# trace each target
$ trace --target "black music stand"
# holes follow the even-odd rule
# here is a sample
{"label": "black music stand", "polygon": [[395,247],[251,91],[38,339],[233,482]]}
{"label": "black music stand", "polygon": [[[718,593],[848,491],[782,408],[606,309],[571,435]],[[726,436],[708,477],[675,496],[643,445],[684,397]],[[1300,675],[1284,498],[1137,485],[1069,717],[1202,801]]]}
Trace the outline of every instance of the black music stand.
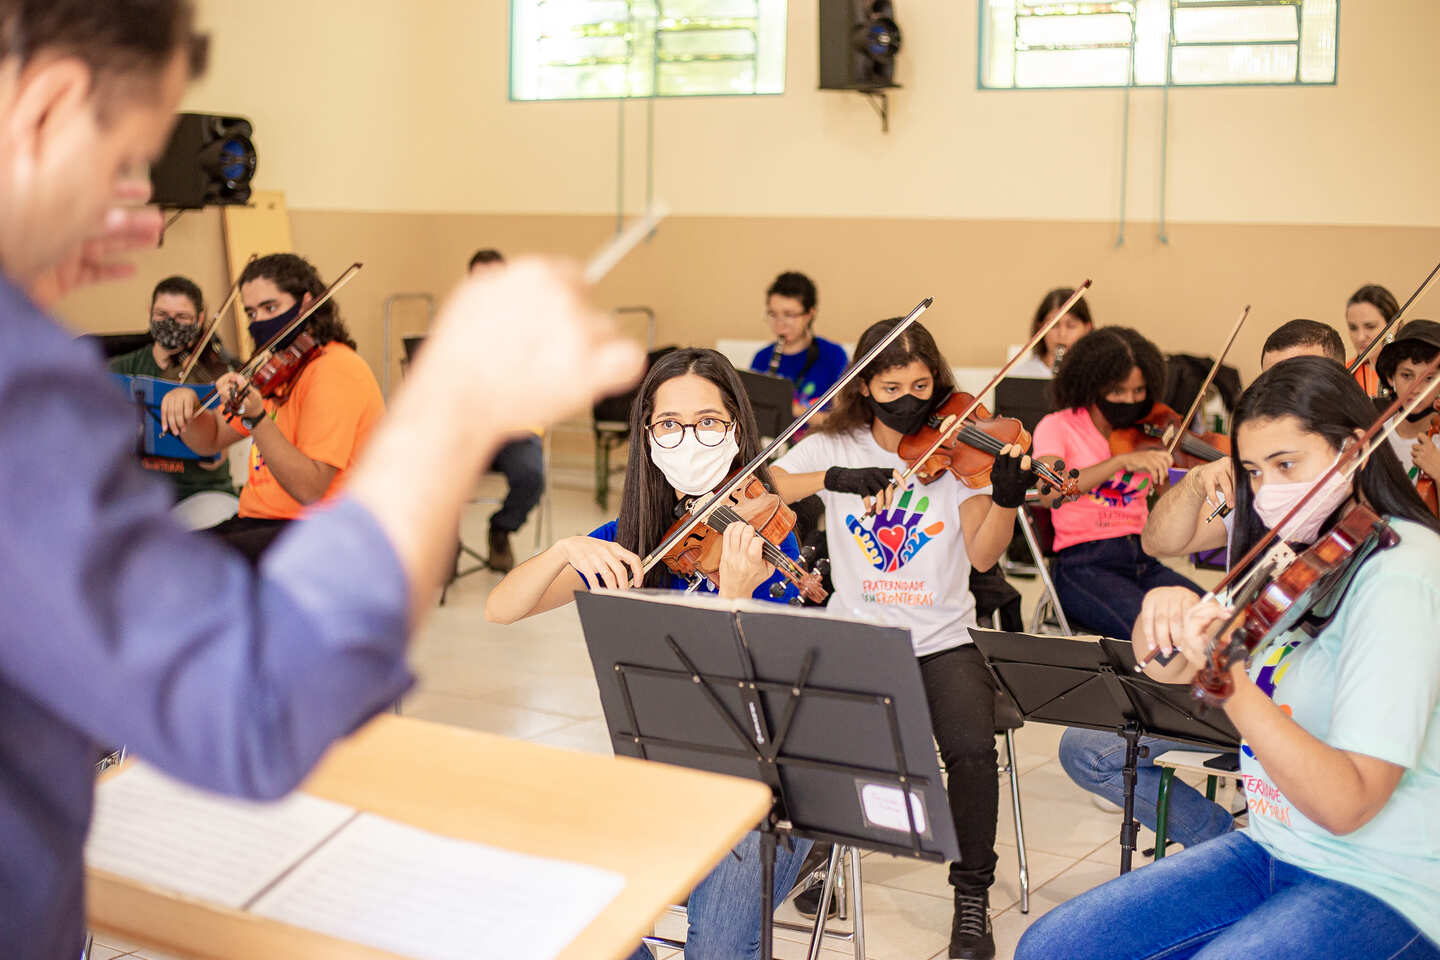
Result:
{"label": "black music stand", "polygon": [[908,631],[837,619],[778,604],[683,596],[671,591],[577,592],[576,601],[616,754],[757,780],[772,787],[773,807],[760,824],[762,865],[762,957],[773,956],[773,869],[778,838],[801,837],[934,861],[959,859],[958,846],[933,743],[928,705]]}
{"label": "black music stand", "polygon": [[751,402],[760,436],[770,438],[777,436],[795,420],[794,408],[795,388],[791,381],[783,377],[746,370],[737,370],[741,382]]}
{"label": "black music stand", "polygon": [[1033,432],[1040,419],[1055,409],[1051,380],[1046,379],[1011,376],[1003,379],[995,386],[995,411],[997,415],[1018,418],[1027,431]]}
{"label": "black music stand", "polygon": [[998,683],[1017,705],[1025,720],[1117,732],[1125,741],[1123,824],[1121,834],[1121,874],[1129,872],[1139,829],[1134,817],[1134,795],[1138,761],[1146,749],[1137,742],[1144,735],[1233,750],[1241,738],[1222,711],[1204,712],[1187,685],[1161,683],[1135,671],[1135,660],[1130,642],[1108,638],[1082,639],[1060,636],[1041,636],[971,628],[971,635]]}

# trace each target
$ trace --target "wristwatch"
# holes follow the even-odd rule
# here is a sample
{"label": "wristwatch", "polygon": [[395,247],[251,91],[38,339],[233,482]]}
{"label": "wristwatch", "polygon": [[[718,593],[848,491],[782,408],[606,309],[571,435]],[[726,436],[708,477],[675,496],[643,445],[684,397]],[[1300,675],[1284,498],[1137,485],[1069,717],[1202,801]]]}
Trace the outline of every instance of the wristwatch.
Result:
{"label": "wristwatch", "polygon": [[242,413],[239,418],[241,423],[243,424],[247,431],[253,432],[261,421],[265,418],[266,414],[263,405],[261,411],[252,416],[246,416]]}

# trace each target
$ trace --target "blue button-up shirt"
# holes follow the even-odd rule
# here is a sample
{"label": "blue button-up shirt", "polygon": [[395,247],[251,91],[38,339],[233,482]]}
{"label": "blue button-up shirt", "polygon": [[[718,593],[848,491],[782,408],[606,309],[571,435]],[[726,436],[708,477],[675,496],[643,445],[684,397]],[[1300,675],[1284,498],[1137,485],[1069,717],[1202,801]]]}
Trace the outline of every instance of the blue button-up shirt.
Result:
{"label": "blue button-up shirt", "polygon": [[169,517],[169,488],[140,468],[134,456],[134,420],[90,347],[77,343],[10,284],[0,279],[0,955],[9,960],[78,957],[83,933],[82,850],[91,814],[95,759],[107,748],[121,744],[178,778],[218,791],[254,798],[275,798],[293,789],[329,745],[394,700],[411,682],[404,662],[408,589],[397,556],[372,516],[357,503],[343,499],[290,528],[271,548],[258,574],[218,540],[185,531]]}

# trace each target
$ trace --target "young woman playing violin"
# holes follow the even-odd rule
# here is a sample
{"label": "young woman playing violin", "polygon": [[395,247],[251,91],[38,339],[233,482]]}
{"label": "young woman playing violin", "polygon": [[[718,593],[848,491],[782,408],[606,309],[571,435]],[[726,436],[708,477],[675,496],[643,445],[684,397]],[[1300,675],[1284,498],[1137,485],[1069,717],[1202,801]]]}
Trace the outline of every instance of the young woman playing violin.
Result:
{"label": "young woman playing violin", "polygon": [[[1250,803],[1250,826],[1123,876],[1053,910],[1029,929],[1016,951],[1017,960],[1036,958],[1327,957],[1435,960],[1440,952],[1440,836],[1431,826],[1440,803],[1440,645],[1433,642],[1440,611],[1440,523],[1424,509],[1389,446],[1381,443],[1352,479],[1325,484],[1314,499],[1313,519],[1287,530],[1287,539],[1301,545],[1320,539],[1357,503],[1388,520],[1399,544],[1370,553],[1359,565],[1327,620],[1281,633],[1227,670],[1235,689],[1222,706],[1243,737],[1242,770]],[[1236,476],[1235,550],[1245,552],[1282,518],[1376,417],[1372,403],[1345,370],[1327,359],[1297,358],[1274,366],[1247,390],[1234,412]],[[1168,587],[1148,593],[1132,639],[1138,660],[1155,648],[1182,654],[1163,667],[1151,663],[1146,672],[1164,682],[1187,682],[1214,656],[1207,640],[1223,611],[1185,589]]]}
{"label": "young woman playing violin", "polygon": [[1394,340],[1381,349],[1375,361],[1375,367],[1383,386],[1406,403],[1420,391],[1428,389],[1430,396],[1414,413],[1402,419],[1388,439],[1403,467],[1432,513],[1440,514],[1440,500],[1437,496],[1436,482],[1440,475],[1440,377],[1422,378],[1424,370],[1440,353],[1440,325],[1433,321],[1416,319],[1401,327]]}
{"label": "young woman playing violin", "polygon": [[[835,592],[830,606],[839,614],[909,629],[920,665],[939,747],[950,781],[949,799],[962,859],[950,865],[950,881],[956,892],[950,952],[951,957],[984,958],[995,955],[988,917],[988,890],[994,879],[998,779],[994,741],[994,687],[967,629],[975,623],[975,602],[968,585],[971,569],[992,567],[1011,540],[1016,510],[1034,479],[1023,451],[1007,446],[989,473],[994,487],[968,488],[948,471],[929,484],[891,492],[892,476],[909,465],[897,453],[903,439],[928,425],[931,411],[955,388],[951,371],[927,330],[918,323],[908,329],[842,390],[826,423],[777,461],[771,472],[783,500],[790,501],[818,493],[826,506],[827,534]],[[856,356],[863,356],[897,325],[892,319],[871,326],[860,339]]]}
{"label": "young woman playing violin", "polygon": [[1086,493],[1079,499],[1052,509],[1055,530],[1053,576],[1061,605],[1070,621],[1105,636],[1127,639],[1146,590],[1161,586],[1183,586],[1199,594],[1201,589],[1142,550],[1139,536],[1147,521],[1147,497],[1166,481],[1173,458],[1138,427],[1154,409],[1164,384],[1164,359],[1154,345],[1130,328],[1105,327],[1084,336],[1067,354],[1053,383],[1058,410],[1042,419],[1035,429],[1034,454],[1042,460],[1062,460],[1070,468],[1079,468],[1078,485]]}
{"label": "young woman playing violin", "polygon": [[[642,559],[662,541],[683,501],[709,493],[760,452],[759,436],[750,403],[732,366],[721,354],[709,349],[680,349],[658,358],[643,382],[629,416],[632,436],[619,517],[585,536],[568,537],[515,568],[492,590],[485,607],[488,620],[507,624],[572,602],[575,592],[592,586],[684,589],[689,585],[660,564],[641,578]],[[749,958],[758,955],[761,919],[754,895],[760,884],[758,833],[752,833],[692,892],[688,905],[687,956]],[[765,543],[750,525],[739,521],[724,529],[717,592],[723,597],[786,601],[796,596],[796,590],[765,560]],[[811,843],[806,839],[777,851],[775,875],[776,906],[791,889]],[[780,546],[792,558],[799,554],[793,533]],[[635,960],[650,960],[648,949],[640,947]],[[768,472],[761,469],[758,478],[769,484]],[[701,589],[717,589],[708,582]]]}
{"label": "young woman playing violin", "polygon": [[[307,506],[335,493],[384,410],[383,396],[369,367],[358,354],[333,300],[326,302],[290,340],[307,334],[315,343],[298,373],[276,394],[266,397],[236,374],[221,376],[214,385],[223,398],[233,397],[238,414],[229,416],[209,410],[196,413],[201,403],[196,392],[177,388],[166,395],[161,414],[166,427],[202,456],[219,452],[249,435],[254,441],[237,517],[209,529],[255,561],[286,524]],[[286,253],[269,255],[252,261],[241,274],[240,295],[257,348],[289,324],[325,287],[314,267],[300,256]]]}

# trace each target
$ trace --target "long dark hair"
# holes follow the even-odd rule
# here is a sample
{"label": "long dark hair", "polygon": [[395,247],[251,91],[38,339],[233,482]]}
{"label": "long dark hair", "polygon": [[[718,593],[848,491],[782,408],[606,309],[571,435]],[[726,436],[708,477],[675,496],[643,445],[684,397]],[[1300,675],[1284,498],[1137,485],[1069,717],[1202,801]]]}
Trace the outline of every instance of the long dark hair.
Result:
{"label": "long dark hair", "polygon": [[[1235,431],[1248,420],[1293,416],[1299,420],[1304,431],[1321,435],[1337,451],[1356,429],[1367,430],[1378,417],[1373,402],[1344,368],[1328,358],[1304,356],[1284,360],[1260,376],[1243,394],[1234,412]],[[1390,444],[1381,443],[1358,473],[1360,491],[1379,514],[1415,521],[1440,534],[1440,520],[1430,513],[1407,477]],[[1254,498],[1236,448],[1232,451],[1232,467],[1235,475],[1236,513],[1231,557],[1243,556],[1268,531],[1252,508]],[[1326,520],[1326,527],[1337,518],[1333,516]]]}
{"label": "long dark hair", "polygon": [[1161,403],[1165,389],[1165,358],[1151,342],[1132,328],[1111,326],[1094,330],[1077,341],[1066,354],[1055,374],[1052,385],[1058,409],[1086,408],[1102,399],[1108,392],[1127,378],[1134,367],[1139,367],[1146,385],[1147,399]]}
{"label": "long dark hair", "polygon": [[[711,381],[720,391],[726,411],[735,422],[739,451],[731,467],[736,470],[756,457],[760,451],[759,435],[751,403],[733,366],[721,353],[703,347],[672,350],[655,361],[640,387],[629,414],[630,440],[624,488],[618,517],[616,543],[643,558],[660,543],[669,527],[676,521],[677,493],[651,458],[647,428],[654,411],[654,397],[661,384],[689,373]],[[645,576],[645,587],[664,587],[669,571],[659,563]],[[769,489],[775,489],[767,468],[762,467],[756,474]]]}
{"label": "long dark hair", "polygon": [[[818,430],[825,433],[843,434],[872,426],[874,414],[865,402],[860,388],[871,379],[888,370],[919,360],[929,368],[934,382],[932,398],[943,398],[955,389],[954,375],[928,330],[918,322],[910,326],[858,375],[846,384],[833,403],[831,413]],[[874,324],[865,331],[858,342],[850,368],[878,344],[904,318],[892,318]]]}
{"label": "long dark hair", "polygon": [[[1072,288],[1058,288],[1050,290],[1042,299],[1033,317],[1030,333],[1032,337],[1040,328],[1049,314],[1063,305],[1076,291]],[[1081,298],[1067,311],[1093,330],[1093,322],[1087,298]],[[1044,338],[1031,349],[1034,356],[1043,358],[1044,350]]]}
{"label": "long dark hair", "polygon": [[[247,265],[241,276],[241,286],[260,278],[269,280],[281,290],[301,301],[306,293],[318,297],[327,288],[316,269],[307,259],[292,253],[278,253],[261,257]],[[337,302],[332,298],[315,311],[304,327],[319,344],[338,342],[356,350],[356,345],[341,317]]]}

